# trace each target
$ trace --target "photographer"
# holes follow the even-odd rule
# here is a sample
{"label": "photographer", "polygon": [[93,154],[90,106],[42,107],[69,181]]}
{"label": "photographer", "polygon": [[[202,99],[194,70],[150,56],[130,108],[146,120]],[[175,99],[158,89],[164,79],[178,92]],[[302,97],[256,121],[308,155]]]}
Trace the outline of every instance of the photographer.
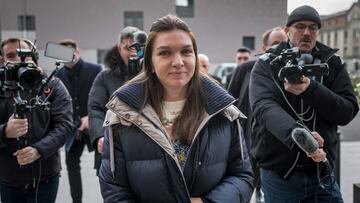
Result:
{"label": "photographer", "polygon": [[101,70],[101,66],[84,61],[80,55],[80,50],[76,42],[71,39],[64,39],[59,43],[62,45],[73,48],[75,49],[73,61],[65,64],[57,73],[56,76],[61,79],[69,92],[72,98],[73,112],[74,128],[71,134],[65,144],[66,154],[66,163],[70,187],[71,195],[74,203],[82,202],[82,182],[81,175],[80,158],[83,152],[85,145],[87,145],[89,151],[93,151],[90,141],[88,129],[89,128],[88,113],[87,109],[88,97],[91,86],[96,76]]}
{"label": "photographer", "polygon": [[[130,58],[136,56],[135,50],[129,48],[135,43],[134,34],[140,30],[135,27],[126,27],[119,33],[119,43],[108,51],[105,56],[105,63],[106,69],[99,73],[95,79],[89,94],[88,110],[89,112],[89,131],[92,145],[95,149],[95,164],[94,168],[98,171],[101,163],[101,156],[104,137],[104,129],[102,126],[105,118],[106,110],[107,110],[105,106],[113,92],[127,81],[134,77],[134,71],[129,67],[135,67],[130,63]],[[131,62],[137,62],[136,60]]]}
{"label": "photographer", "polygon": [[[20,79],[15,83],[10,82],[5,80],[0,82],[3,85],[0,100],[0,164],[1,202],[5,203],[22,202],[27,202],[50,203],[55,201],[59,183],[59,178],[61,167],[59,149],[64,143],[72,127],[72,114],[71,99],[64,86],[59,79],[53,79],[49,81],[46,87],[40,85],[33,89],[24,89],[21,87],[10,87],[5,88],[5,84],[13,84],[17,85],[23,83]],[[20,75],[21,68],[25,68],[28,71],[41,70],[36,66],[32,67],[31,64],[36,64],[37,59],[34,53],[32,57],[20,58],[17,49],[24,50],[31,50],[35,53],[34,48],[29,41],[17,38],[10,38],[1,43],[2,62],[4,65],[5,76],[10,71],[18,70],[17,75]],[[10,69],[10,64],[20,65],[20,69]],[[27,78],[31,81],[38,80],[39,78]],[[26,107],[18,105],[25,102]],[[40,79],[44,77],[39,74]],[[13,95],[8,98],[8,94]],[[27,67],[23,67],[24,63]]]}
{"label": "photographer", "polygon": [[[351,121],[358,111],[358,107],[347,71],[339,56],[335,55],[337,49],[332,49],[316,41],[321,25],[321,21],[318,13],[314,8],[307,6],[301,6],[293,11],[288,17],[285,29],[289,39],[288,43],[281,45],[271,53],[263,55],[256,63],[253,69],[250,80],[250,102],[255,120],[253,131],[255,142],[252,152],[261,171],[262,188],[265,194],[265,202],[285,203],[300,202],[343,202],[339,187],[335,181],[332,172],[336,157],[336,145],[339,140],[337,133],[337,125],[345,125]],[[314,65],[315,69],[321,67],[320,65],[326,63],[329,71],[327,75],[321,74],[307,78],[302,71],[300,75],[294,82],[293,75],[281,74],[286,76],[283,81],[278,76],[285,64],[270,65],[270,63],[284,48],[288,49],[298,47],[301,54],[310,54],[312,59],[309,63]],[[310,136],[314,136],[320,147],[311,153],[305,153],[298,147],[293,139],[292,134],[297,127],[310,129]],[[291,67],[296,69],[300,67],[294,63]]]}

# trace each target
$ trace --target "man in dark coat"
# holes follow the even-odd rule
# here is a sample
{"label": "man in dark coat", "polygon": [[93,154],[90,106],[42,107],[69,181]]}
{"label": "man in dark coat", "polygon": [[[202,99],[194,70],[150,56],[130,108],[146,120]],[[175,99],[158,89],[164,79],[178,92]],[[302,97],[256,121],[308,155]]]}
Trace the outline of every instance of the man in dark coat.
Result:
{"label": "man in dark coat", "polygon": [[80,158],[83,152],[84,146],[87,145],[89,151],[93,151],[90,141],[88,130],[89,126],[87,106],[90,89],[95,78],[102,68],[98,65],[86,62],[80,58],[80,52],[77,44],[74,40],[66,39],[60,42],[61,45],[68,46],[75,49],[73,62],[67,63],[57,72],[56,76],[62,80],[70,94],[72,98],[74,126],[75,127],[71,135],[67,140],[65,145],[66,155],[66,162],[70,187],[71,195],[74,203],[82,202],[82,187],[80,162]]}
{"label": "man in dark coat", "polygon": [[92,145],[95,150],[95,161],[94,168],[98,171],[99,167],[100,169],[102,148],[104,139],[104,128],[102,127],[105,116],[107,110],[105,106],[113,92],[127,81],[133,77],[132,70],[129,70],[129,59],[134,56],[136,56],[135,52],[129,48],[134,42],[134,33],[139,31],[139,29],[135,27],[125,27],[120,33],[119,43],[108,51],[105,56],[105,63],[106,69],[100,73],[98,75],[95,80],[90,92],[88,105],[89,115],[89,131]]}
{"label": "man in dark coat", "polygon": [[[11,84],[18,86],[18,83],[5,82],[9,87],[2,86],[0,98],[0,172],[1,202],[25,202],[54,203],[57,195],[61,167],[61,163],[59,150],[64,144],[72,129],[72,113],[71,98],[62,82],[57,78],[53,78],[43,85],[34,85],[31,89],[20,90],[17,95],[15,89]],[[31,50],[33,47],[28,40],[16,38],[10,38],[3,41],[1,45],[2,61],[5,64],[9,63],[20,62],[20,58],[17,54],[16,48]],[[31,73],[30,64],[34,63],[37,70],[41,72],[34,61],[38,61],[27,56],[24,61],[28,63],[27,69],[24,73]],[[32,79],[26,82],[32,81],[36,78],[34,72],[28,76]],[[17,107],[15,112],[14,106],[15,102],[14,97],[16,98]],[[26,102],[27,108],[21,105]]]}
{"label": "man in dark coat", "polygon": [[[242,119],[241,123],[244,130],[244,135],[247,147],[250,151],[252,144],[252,135],[251,137],[252,132],[251,128],[252,118],[252,112],[250,107],[249,98],[249,84],[250,74],[256,60],[251,60],[251,61],[240,64],[236,69],[233,75],[228,88],[229,93],[234,97],[238,99],[237,103],[237,107],[247,116],[247,119]],[[262,37],[263,41],[262,46],[262,51],[265,52],[272,46],[287,41],[287,36],[282,27],[276,27],[265,31]],[[256,198],[257,202],[263,202],[262,194],[260,190],[260,173],[259,169],[256,165],[255,161],[250,154],[250,156],[255,176],[254,183],[255,188],[256,186]]]}
{"label": "man in dark coat", "polygon": [[[337,126],[349,123],[357,113],[359,109],[348,73],[340,57],[334,54],[338,51],[316,41],[321,25],[320,17],[317,11],[309,6],[302,6],[295,9],[288,17],[285,29],[290,41],[284,45],[286,49],[298,47],[300,54],[311,54],[310,64],[326,63],[329,68],[328,74],[318,75],[309,77],[302,73],[297,80],[289,80],[295,75],[286,75],[284,80],[278,77],[279,72],[286,64],[279,58],[274,57],[272,53],[261,56],[254,66],[250,80],[250,102],[253,112],[255,123],[253,130],[256,142],[253,152],[258,165],[261,169],[261,186],[265,194],[265,202],[343,202],[338,185],[334,180],[332,169],[336,159],[336,147],[339,140],[337,133]],[[305,139],[315,139],[320,148],[304,151],[296,144],[292,137],[301,130],[300,136]],[[269,64],[273,60],[279,63]],[[280,51],[284,48],[279,46]],[[277,54],[279,50],[273,52]]]}

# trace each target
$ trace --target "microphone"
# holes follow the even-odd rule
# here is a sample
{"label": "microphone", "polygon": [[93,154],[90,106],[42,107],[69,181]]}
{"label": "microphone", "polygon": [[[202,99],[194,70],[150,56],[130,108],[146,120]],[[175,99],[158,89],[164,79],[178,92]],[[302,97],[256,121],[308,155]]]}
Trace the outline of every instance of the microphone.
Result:
{"label": "microphone", "polygon": [[134,32],[134,40],[137,44],[138,43],[143,46],[144,45],[145,45],[147,39],[147,35],[146,32],[142,31],[139,30],[139,31]]}
{"label": "microphone", "polygon": [[303,66],[301,65],[311,64],[313,61],[313,56],[310,54],[301,54],[300,58],[297,59],[298,63],[298,65]]}
{"label": "microphone", "polygon": [[313,136],[310,131],[304,128],[302,128],[296,127],[298,128],[294,128],[291,133],[292,138],[297,145],[305,152],[308,153],[312,153],[319,149],[319,145],[318,143]]}
{"label": "microphone", "polygon": [[[292,138],[299,148],[300,148],[305,152],[311,154],[309,153],[314,153],[315,151],[319,149],[319,145],[311,133],[308,129],[304,128],[296,127],[298,128],[294,128],[291,133]],[[321,161],[323,162],[327,162],[326,156],[325,159]]]}

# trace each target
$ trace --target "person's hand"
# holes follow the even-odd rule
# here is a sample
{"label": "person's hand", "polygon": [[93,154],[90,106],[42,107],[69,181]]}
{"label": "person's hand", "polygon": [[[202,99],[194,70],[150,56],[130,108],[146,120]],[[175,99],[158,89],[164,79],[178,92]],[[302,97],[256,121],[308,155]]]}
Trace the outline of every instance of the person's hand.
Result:
{"label": "person's hand", "polygon": [[103,147],[104,137],[100,137],[98,140],[97,145],[97,150],[101,155],[103,152]]}
{"label": "person's hand", "polygon": [[327,160],[326,155],[326,154],[322,148],[320,148],[315,151],[316,152],[311,153],[307,153],[307,156],[313,159],[313,161],[318,162],[325,162]]}
{"label": "person's hand", "polygon": [[17,160],[17,162],[21,165],[26,165],[31,163],[40,158],[40,155],[37,149],[30,146],[28,146],[24,148],[16,151],[13,155],[16,156]]}
{"label": "person's hand", "polygon": [[302,93],[309,87],[310,83],[310,79],[308,77],[302,76],[301,79],[302,83],[296,84],[289,83],[287,79],[285,77],[285,80],[284,87],[286,91],[291,93],[295,95],[298,95]]}
{"label": "person's hand", "polygon": [[198,197],[191,197],[191,203],[203,203],[202,199]]}
{"label": "person's hand", "polygon": [[324,140],[320,135],[320,134],[315,131],[313,132],[312,133],[312,134],[316,141],[318,142],[319,146],[319,147],[323,147],[324,145]]}
{"label": "person's hand", "polygon": [[9,119],[6,126],[5,131],[5,136],[8,138],[18,138],[24,135],[28,132],[28,123],[27,119],[15,119],[13,114]]}
{"label": "person's hand", "polygon": [[316,162],[323,162],[327,160],[326,158],[326,154],[322,148],[324,145],[324,140],[320,135],[320,134],[315,131],[311,133],[317,142],[320,148],[315,151],[316,152],[311,153],[307,153],[307,156],[311,158]]}
{"label": "person's hand", "polygon": [[80,131],[82,131],[89,128],[89,121],[88,116],[85,116],[80,119],[81,120],[81,124],[79,128],[77,129]]}
{"label": "person's hand", "polygon": [[37,67],[38,72],[39,71],[41,75],[44,75],[44,69],[42,67],[38,66]]}

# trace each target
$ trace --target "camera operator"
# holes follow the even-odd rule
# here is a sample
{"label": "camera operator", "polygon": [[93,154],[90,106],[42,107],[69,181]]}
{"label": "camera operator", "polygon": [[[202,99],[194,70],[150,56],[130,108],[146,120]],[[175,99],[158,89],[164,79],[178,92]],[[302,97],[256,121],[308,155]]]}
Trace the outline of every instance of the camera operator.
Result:
{"label": "camera operator", "polygon": [[[12,93],[14,97],[8,97],[2,94],[0,98],[0,164],[1,202],[5,203],[22,202],[29,202],[48,203],[55,202],[59,183],[59,178],[61,167],[59,148],[62,147],[69,134],[72,127],[72,114],[71,99],[64,86],[59,79],[53,79],[48,82],[46,87],[40,85],[35,89],[30,90],[24,89],[19,90],[16,102],[14,101],[15,93]],[[30,41],[18,38],[11,38],[3,41],[1,45],[2,62],[5,70],[9,63],[31,64],[36,63],[37,59],[33,57],[20,58],[17,53],[17,49],[24,50],[35,50]],[[18,104],[19,100],[27,102],[31,107],[27,107],[14,113],[17,107],[14,103]],[[34,69],[41,72],[39,68],[35,65]],[[40,79],[45,76],[39,75]],[[44,107],[39,105],[44,103]],[[16,72],[19,76],[20,71]],[[32,81],[37,78],[31,78]]]}
{"label": "camera operator", "polygon": [[129,68],[134,66],[129,64],[130,59],[137,56],[136,51],[130,48],[135,42],[134,35],[135,33],[140,31],[138,28],[129,26],[124,28],[119,35],[119,42],[106,53],[105,58],[105,63],[106,69],[99,73],[95,79],[89,94],[88,110],[89,112],[89,131],[92,144],[95,149],[95,163],[94,167],[98,172],[101,162],[101,156],[104,137],[104,129],[102,126],[105,118],[106,110],[107,110],[105,106],[113,92],[127,81],[134,77],[134,71]]}
{"label": "camera operator", "polygon": [[88,97],[91,86],[96,76],[101,70],[101,66],[84,61],[80,55],[80,50],[76,42],[71,39],[64,39],[59,44],[70,47],[75,49],[73,61],[65,64],[57,73],[56,76],[61,79],[72,97],[73,111],[74,129],[70,136],[65,143],[66,154],[66,163],[70,187],[71,195],[74,203],[82,202],[82,182],[81,175],[80,158],[83,152],[85,145],[87,145],[89,151],[93,151],[90,141],[88,129],[89,128],[88,113],[87,109]]}
{"label": "camera operator", "polygon": [[[308,53],[313,57],[311,64],[327,63],[329,68],[328,76],[317,76],[307,77],[301,74],[298,82],[290,83],[288,77],[283,81],[278,78],[278,73],[282,67],[270,65],[272,55],[277,54],[279,50],[274,50],[274,53],[262,55],[253,68],[250,80],[250,102],[255,120],[253,131],[255,142],[252,152],[261,171],[262,188],[265,194],[265,202],[285,203],[300,202],[343,202],[339,187],[335,181],[332,172],[336,157],[336,143],[340,141],[337,132],[337,125],[345,125],[351,121],[358,112],[358,107],[347,71],[339,56],[335,55],[337,49],[332,49],[316,41],[321,26],[321,22],[318,12],[310,6],[302,6],[297,8],[288,16],[285,31],[290,39],[285,45],[286,49],[298,47],[301,54]],[[296,127],[308,128],[317,141],[320,147],[312,153],[304,153],[293,140],[291,134]],[[323,162],[327,159],[331,166]],[[281,45],[277,49],[283,49]]]}

